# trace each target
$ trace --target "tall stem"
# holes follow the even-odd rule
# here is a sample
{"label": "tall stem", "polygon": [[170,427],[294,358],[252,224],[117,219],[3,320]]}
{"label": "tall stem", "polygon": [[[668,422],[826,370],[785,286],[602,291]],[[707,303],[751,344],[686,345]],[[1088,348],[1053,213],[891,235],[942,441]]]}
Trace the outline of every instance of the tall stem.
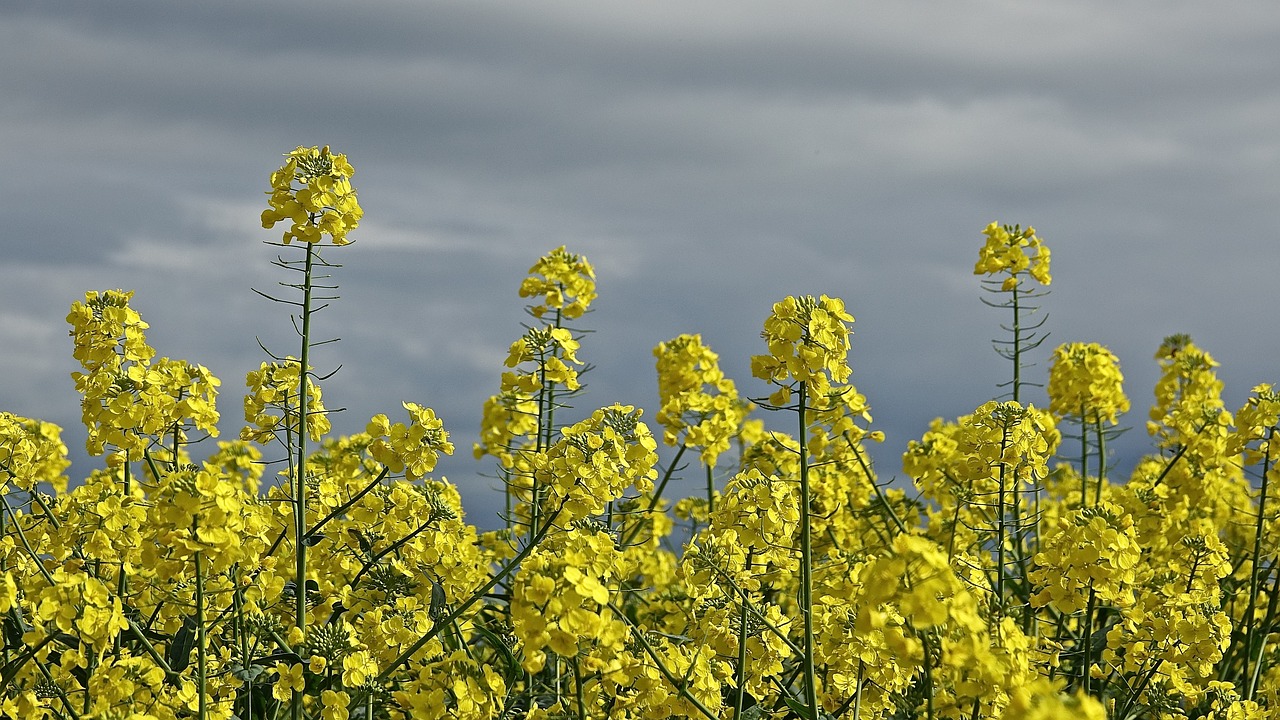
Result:
{"label": "tall stem", "polygon": [[[313,269],[315,253],[314,244],[307,243],[304,272],[301,326],[302,342],[299,373],[297,454],[295,464],[294,485],[295,537],[295,625],[304,632],[307,624],[307,589],[306,516],[307,508],[306,473],[308,432],[310,323],[312,308]],[[301,694],[294,693],[292,700],[291,711],[294,720],[303,720],[304,715]]]}
{"label": "tall stem", "polygon": [[811,493],[808,470],[807,442],[808,428],[806,411],[807,401],[807,385],[803,381],[799,385],[799,400],[797,409],[799,421],[800,497],[801,587],[801,609],[804,627],[804,648],[803,669],[805,677],[805,701],[809,718],[818,718],[818,708],[814,651],[813,612],[813,584],[812,573],[813,567],[810,511]]}
{"label": "tall stem", "polygon": [[1014,366],[1012,396],[1013,401],[1020,403],[1021,365],[1021,340],[1020,309],[1018,300],[1019,292],[1016,284],[1012,291],[1012,298],[1013,322],[1012,328],[1013,334],[1013,362]]}
{"label": "tall stem", "polygon": [[[1244,663],[1241,670],[1241,678],[1249,678],[1243,700],[1251,700],[1255,690],[1255,684],[1249,674],[1249,667],[1253,659],[1253,647],[1256,622],[1254,615],[1258,593],[1260,577],[1261,548],[1262,548],[1268,491],[1268,479],[1271,463],[1271,451],[1275,441],[1275,427],[1268,431],[1267,453],[1264,459],[1258,509],[1255,524],[1255,534],[1251,563],[1249,599],[1244,618],[1246,630]],[[1261,646],[1258,652],[1257,662],[1261,663]]]}
{"label": "tall stem", "polygon": [[1002,436],[1001,447],[1001,458],[998,476],[997,509],[996,515],[997,531],[997,561],[995,591],[995,602],[993,606],[993,612],[994,620],[992,626],[998,628],[1003,612],[1005,600],[1004,593],[1006,532],[1006,486],[1008,463],[1003,459],[1007,449],[1010,431],[1006,423]]}
{"label": "tall stem", "polygon": [[[196,581],[195,590],[197,637],[197,680],[199,696],[198,701],[198,715],[200,720],[207,720],[207,661],[205,615],[204,578],[204,572],[201,553],[197,552],[194,557]],[[194,522],[192,530],[194,536],[196,530]]]}
{"label": "tall stem", "polygon": [[1105,434],[1103,430],[1101,417],[1095,412],[1094,428],[1096,435],[1098,450],[1098,484],[1095,493],[1095,505],[1100,504],[1103,485],[1106,481],[1107,466],[1106,461],[1106,455]]}
{"label": "tall stem", "polygon": [[1086,410],[1084,402],[1082,400],[1080,411],[1081,455],[1080,466],[1081,492],[1080,507],[1083,508],[1088,506],[1087,498],[1088,494],[1088,466],[1087,462],[1088,452],[1088,444],[1086,420]]}
{"label": "tall stem", "polygon": [[[745,681],[747,657],[746,644],[748,635],[747,630],[748,612],[746,593],[744,589],[740,598],[737,666],[735,672],[736,692],[733,719],[738,720],[742,717],[746,692],[745,687]],[[749,550],[747,557],[746,568],[748,573],[751,573],[754,556],[754,550]]]}
{"label": "tall stem", "polygon": [[713,468],[710,464],[705,467],[706,481],[706,487],[708,507],[708,516],[715,511],[714,486]]}

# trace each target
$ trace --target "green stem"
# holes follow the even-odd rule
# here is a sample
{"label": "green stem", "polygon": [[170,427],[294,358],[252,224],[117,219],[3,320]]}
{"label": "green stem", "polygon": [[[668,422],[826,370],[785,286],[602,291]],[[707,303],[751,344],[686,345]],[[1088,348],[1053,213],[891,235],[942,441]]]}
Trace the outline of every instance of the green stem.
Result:
{"label": "green stem", "polygon": [[[197,635],[197,683],[199,696],[198,701],[198,715],[201,720],[207,720],[207,658],[205,616],[204,573],[202,558],[202,553],[198,552],[194,555],[195,571],[195,592]],[[192,532],[194,536],[196,528],[193,522]]]}
{"label": "green stem", "polygon": [[574,676],[576,707],[578,720],[586,720],[586,716],[580,664],[576,654],[572,659],[572,668]]}
{"label": "green stem", "polygon": [[799,385],[799,401],[797,407],[799,426],[800,490],[801,597],[800,602],[804,628],[804,646],[803,669],[805,677],[805,703],[810,718],[818,718],[818,705],[816,683],[813,619],[813,565],[810,509],[811,497],[807,448],[808,425],[806,412],[807,396],[807,384],[802,381]]}
{"label": "green stem", "polygon": [[1088,445],[1085,416],[1086,411],[1084,401],[1081,402],[1080,417],[1081,461],[1080,460],[1081,490],[1080,508],[1088,507],[1087,499],[1088,495],[1088,482],[1087,478],[1088,470],[1087,460],[1088,454]]}
{"label": "green stem", "polygon": [[714,512],[715,506],[714,490],[713,467],[707,464],[706,469],[706,487],[708,506],[708,515]]}
{"label": "green stem", "polygon": [[[735,670],[735,682],[737,690],[733,718],[737,720],[742,717],[744,699],[746,694],[745,687],[747,624],[747,600],[744,592],[740,599],[739,618],[740,625],[738,639],[738,649],[737,666]],[[748,552],[746,564],[748,573],[750,573],[753,561],[754,549]]]}
{"label": "green stem", "polygon": [[1011,292],[1012,296],[1013,324],[1012,329],[1014,337],[1013,348],[1013,362],[1014,366],[1012,396],[1013,402],[1020,402],[1021,368],[1021,342],[1020,309],[1018,299],[1019,291],[1016,285]]}
{"label": "green stem", "polygon": [[1090,690],[1090,673],[1092,661],[1092,650],[1093,618],[1096,602],[1096,592],[1091,583],[1084,621],[1084,629],[1083,652],[1080,681],[1080,686],[1087,695]]}
{"label": "green stem", "polygon": [[1105,434],[1103,430],[1101,417],[1095,412],[1094,426],[1098,449],[1098,482],[1095,497],[1095,505],[1100,504],[1103,485],[1106,481],[1107,466],[1106,459],[1106,455]]}
{"label": "green stem", "polygon": [[[123,490],[122,503],[128,503],[131,492],[131,477],[129,455],[129,451],[126,450],[122,469],[123,473]],[[121,559],[118,572],[116,593],[123,603],[127,595],[128,585],[125,560]],[[119,658],[122,646],[121,636],[117,634],[113,644],[113,657]]]}
{"label": "green stem", "polygon": [[1006,529],[1005,516],[1005,499],[1008,464],[1003,460],[1008,444],[1010,430],[1006,422],[1002,435],[998,483],[996,523],[997,527],[997,560],[995,590],[995,601],[993,605],[993,627],[998,627],[1003,614],[1005,598],[1004,594]]}
{"label": "green stem", "polygon": [[[314,243],[307,243],[304,270],[301,328],[302,342],[299,364],[298,415],[297,447],[294,477],[295,571],[296,592],[294,613],[296,626],[305,633],[307,624],[307,529],[306,524],[307,500],[306,479],[309,397],[309,381],[310,322],[312,313],[313,266],[316,252]],[[293,720],[303,720],[304,716],[301,694],[294,693],[291,702],[291,712]]]}
{"label": "green stem", "polygon": [[[1256,622],[1254,616],[1260,580],[1259,576],[1268,490],[1268,477],[1271,460],[1271,450],[1275,441],[1275,427],[1269,429],[1267,445],[1268,451],[1264,460],[1258,510],[1255,522],[1255,536],[1253,546],[1249,598],[1244,617],[1246,628],[1244,647],[1245,651],[1241,674],[1241,678],[1250,678],[1249,666],[1253,659],[1253,647]],[[1252,700],[1255,683],[1249,682],[1243,700]],[[1258,654],[1257,662],[1261,665],[1261,647]]]}

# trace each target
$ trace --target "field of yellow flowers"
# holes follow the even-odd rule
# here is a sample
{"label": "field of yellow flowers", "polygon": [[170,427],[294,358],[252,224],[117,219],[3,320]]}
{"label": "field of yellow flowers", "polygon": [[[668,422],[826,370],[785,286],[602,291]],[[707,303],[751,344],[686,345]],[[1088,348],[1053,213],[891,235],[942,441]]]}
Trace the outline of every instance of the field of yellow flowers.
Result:
{"label": "field of yellow flowers", "polygon": [[[651,421],[630,405],[570,412],[584,365],[583,318],[597,292],[589,261],[560,247],[538,260],[519,289],[531,320],[511,349],[473,452],[496,467],[507,488],[500,530],[482,533],[465,521],[457,489],[430,476],[440,455],[455,452],[441,418],[413,402],[346,438],[332,435],[320,382],[308,359],[328,252],[339,252],[362,217],[347,158],[326,148],[297,148],[272,177],[263,227],[279,226],[285,293],[301,339],[297,354],[274,356],[248,375],[239,438],[217,441],[219,380],[198,364],[156,355],[127,291],[90,292],[69,311],[88,448],[102,463],[68,491],[66,448],[53,424],[0,412],[0,605],[2,640],[0,711],[7,718],[77,720],[475,718],[847,718],[851,719],[1280,718],[1280,583],[1276,499],[1280,395],[1264,384],[1233,414],[1223,406],[1215,359],[1184,335],[1167,338],[1156,354],[1161,372],[1147,426],[1153,448],[1127,479],[1108,476],[1107,445],[1128,405],[1117,358],[1098,344],[1072,343],[1052,350],[1047,409],[1022,403],[1027,355],[1043,341],[1034,304],[1051,282],[1049,250],[1031,227],[990,224],[975,269],[992,304],[1009,318],[997,349],[1013,367],[1004,395],[951,422],[939,418],[902,456],[910,490],[880,480],[865,449],[879,440],[864,395],[848,382],[851,315],[838,297],[787,296],[766,317],[751,372],[774,388],[768,397],[746,400],[698,335],[681,335],[654,348],[660,408]],[[676,472],[706,479],[706,494],[680,500],[663,494]],[[677,520],[692,528],[680,553],[668,549]],[[658,443],[673,447],[670,462],[659,462]]]}

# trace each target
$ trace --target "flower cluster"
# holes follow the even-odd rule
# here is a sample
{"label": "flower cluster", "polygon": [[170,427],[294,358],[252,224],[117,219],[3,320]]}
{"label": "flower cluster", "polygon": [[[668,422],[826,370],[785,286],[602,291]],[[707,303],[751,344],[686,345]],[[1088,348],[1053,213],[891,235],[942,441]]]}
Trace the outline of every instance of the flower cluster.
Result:
{"label": "flower cluster", "polygon": [[270,176],[269,206],[262,214],[262,227],[270,229],[278,222],[287,220],[291,224],[281,237],[285,245],[294,240],[309,243],[320,243],[327,234],[335,245],[348,245],[347,234],[357,226],[363,214],[350,180],[354,172],[345,155],[331,153],[329,146],[305,148],[301,146],[286,155],[286,163]]}
{"label": "flower cluster", "polygon": [[552,539],[527,557],[516,577],[511,607],[513,629],[524,655],[524,670],[537,673],[547,662],[547,649],[561,657],[574,658],[585,652],[594,657],[593,669],[607,668],[611,657],[624,649],[628,626],[610,608],[619,557],[612,538],[604,532],[577,525]]}
{"label": "flower cluster", "polygon": [[816,299],[812,296],[788,297],[774,305],[771,315],[765,320],[762,336],[768,345],[770,354],[752,356],[752,375],[778,385],[782,388],[770,399],[774,405],[784,405],[790,397],[791,382],[803,383],[811,396],[823,396],[831,390],[832,382],[844,383],[852,373],[847,358],[851,332],[848,326],[854,319],[846,310],[842,300],[823,295]]}
{"label": "flower cluster", "polygon": [[1001,290],[1009,291],[1018,287],[1020,274],[1027,272],[1043,286],[1051,285],[1050,262],[1050,251],[1032,227],[1023,228],[1019,225],[1001,225],[992,221],[983,231],[986,241],[980,252],[980,256],[974,270],[974,275],[995,275],[1003,273],[1007,275],[1002,284]]}
{"label": "flower cluster", "polygon": [[67,479],[62,472],[71,464],[67,457],[67,447],[61,440],[61,428],[53,424],[39,420],[20,417],[7,412],[0,412],[0,489],[10,483],[19,490],[30,492],[35,491],[41,483],[49,483],[60,492],[66,491]]}
{"label": "flower cluster", "polygon": [[1118,359],[1107,348],[1095,343],[1070,343],[1059,346],[1054,352],[1049,372],[1048,394],[1050,399],[1050,410],[1060,417],[1074,417],[1084,421],[1105,421],[1116,425],[1118,415],[1128,411],[1129,401],[1122,389],[1123,377],[1119,369]]}
{"label": "flower cluster", "polygon": [[669,445],[683,445],[702,449],[701,458],[705,465],[714,466],[719,455],[728,450],[731,440],[738,434],[751,406],[739,397],[734,382],[725,376],[718,364],[718,356],[703,344],[700,336],[686,334],[659,344],[653,351],[657,360],[658,390],[660,406],[655,420],[664,428],[664,442]]}
{"label": "flower cluster", "polygon": [[[246,381],[249,391],[244,400],[244,417],[249,426],[243,428],[240,435],[241,439],[264,444],[273,440],[284,442],[299,432],[299,386],[300,361],[291,356],[281,361],[261,364],[259,370],[247,372]],[[307,394],[306,425],[308,437],[317,441],[331,429],[320,386],[313,382],[309,372],[307,378]]]}
{"label": "flower cluster", "polygon": [[442,423],[432,409],[405,401],[403,405],[408,412],[411,421],[408,426],[399,422],[392,424],[384,413],[375,415],[367,425],[366,432],[372,439],[367,450],[371,457],[395,473],[403,472],[407,480],[418,480],[434,469],[441,454],[450,455],[455,450]]}
{"label": "flower cluster", "polygon": [[549,504],[560,509],[562,522],[602,513],[607,503],[621,497],[630,487],[642,492],[650,491],[656,474],[656,443],[646,425],[639,419],[642,412],[631,406],[614,405],[595,411],[589,418],[564,429],[562,438],[535,459],[534,479],[550,494]]}
{"label": "flower cluster", "polygon": [[537,302],[526,306],[526,312],[540,320],[553,309],[551,320],[530,328],[510,346],[505,366],[511,369],[501,374],[500,392],[485,401],[479,442],[472,447],[477,460],[487,455],[497,458],[508,481],[508,489],[532,490],[532,471],[530,453],[543,449],[551,443],[550,419],[563,399],[581,390],[578,366],[584,365],[576,356],[581,344],[564,322],[581,317],[595,297],[594,270],[585,257],[569,253],[561,246],[544,256],[531,267],[520,288],[520,296],[534,298]]}
{"label": "flower cluster", "polygon": [[1091,594],[1099,600],[1122,608],[1134,605],[1135,569],[1142,556],[1134,530],[1132,517],[1112,502],[1081,508],[1070,515],[1060,519],[1057,531],[1046,536],[1041,552],[1034,557],[1037,567],[1029,577],[1041,589],[1031,600],[1038,606],[1050,605],[1059,612],[1070,614],[1084,609]]}
{"label": "flower cluster", "polygon": [[184,441],[187,429],[195,428],[212,436],[218,435],[216,401],[217,389],[220,383],[205,367],[163,357],[154,360],[155,350],[146,344],[145,330],[148,326],[129,304],[133,292],[112,290],[104,292],[87,292],[85,302],[74,302],[67,317],[75,343],[75,354],[85,371],[72,374],[77,390],[82,396],[82,419],[88,430],[86,448],[93,455],[102,454],[107,446],[137,453],[161,435],[172,433]]}
{"label": "flower cluster", "polygon": [[523,298],[539,298],[540,302],[531,305],[529,311],[534,317],[541,318],[550,311],[565,319],[572,320],[582,316],[596,297],[594,268],[584,257],[568,252],[561,246],[541,258],[529,269],[529,276],[522,282],[518,295]]}

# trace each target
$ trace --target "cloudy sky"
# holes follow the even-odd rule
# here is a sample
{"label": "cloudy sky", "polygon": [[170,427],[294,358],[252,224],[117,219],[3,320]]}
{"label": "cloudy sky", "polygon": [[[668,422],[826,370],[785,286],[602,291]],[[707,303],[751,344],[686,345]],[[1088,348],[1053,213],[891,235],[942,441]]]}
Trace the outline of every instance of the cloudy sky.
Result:
{"label": "cloudy sky", "polygon": [[328,251],[343,299],[318,317],[319,334],[343,339],[316,352],[318,367],[342,369],[324,386],[340,432],[356,432],[377,411],[401,418],[401,399],[436,407],[460,448],[439,470],[463,488],[473,522],[491,522],[490,465],[469,458],[484,398],[495,392],[507,345],[521,332],[520,280],[537,257],[562,243],[596,264],[600,294],[581,356],[595,365],[580,411],[620,401],[654,409],[653,345],[683,332],[701,333],[746,395],[768,394],[748,371],[769,306],[788,294],[840,295],[857,318],[851,363],[887,441],[875,456],[884,477],[900,474],[900,452],[937,416],[953,418],[998,394],[1011,369],[990,348],[1005,316],[983,305],[973,266],[987,222],[1034,224],[1053,251],[1054,284],[1043,304],[1051,334],[1031,375],[1043,378],[1052,345],[1077,340],[1102,342],[1120,356],[1134,410],[1114,461],[1126,469],[1147,446],[1143,425],[1156,375],[1152,355],[1165,335],[1186,331],[1219,359],[1229,406],[1238,406],[1256,382],[1280,381],[1276,275],[1280,268],[1280,7],[1272,2],[821,2],[408,2],[0,2],[0,409],[61,424],[76,461],[72,477],[88,473],[64,314],[86,289],[132,288],[158,353],[204,364],[223,380],[223,435],[238,433],[244,373],[265,359],[255,337],[281,353],[296,352],[286,312],[253,294],[283,279],[259,222],[268,175],[294,146],[329,144],[352,161],[365,217],[350,246]]}

